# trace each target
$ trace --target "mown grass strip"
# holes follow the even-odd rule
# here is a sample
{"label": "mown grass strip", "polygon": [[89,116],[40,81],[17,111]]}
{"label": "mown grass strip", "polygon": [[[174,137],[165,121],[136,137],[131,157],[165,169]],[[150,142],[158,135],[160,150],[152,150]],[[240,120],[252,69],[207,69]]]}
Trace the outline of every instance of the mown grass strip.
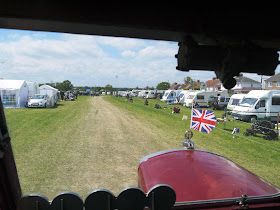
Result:
{"label": "mown grass strip", "polygon": [[[75,145],[75,134],[79,125],[86,114],[88,108],[87,97],[79,97],[79,99],[75,101],[63,101],[58,103],[55,107],[44,109],[5,109],[5,113],[8,126],[12,141],[12,145],[21,185],[24,194],[31,193],[40,193],[47,196],[51,194],[52,198],[57,188],[57,178],[63,179],[67,173],[70,165],[68,156],[73,152]],[[62,189],[66,191],[71,189]]]}
{"label": "mown grass strip", "polygon": [[[248,140],[241,135],[250,127],[249,123],[234,121],[235,122],[217,123],[216,127],[219,129],[214,129],[210,134],[194,131],[194,135],[193,139],[195,142],[195,148],[208,150],[222,155],[232,160],[240,165],[256,174],[278,187],[280,187],[280,175],[279,171],[280,157],[280,141],[268,141],[264,139],[262,135],[254,136],[248,136],[249,140]],[[144,106],[144,100],[135,98],[133,104],[124,98],[106,97],[106,100],[118,107],[124,109],[137,118],[145,123],[154,125],[165,133],[167,138],[173,138],[174,147],[181,147],[181,140],[183,140],[185,130],[189,129],[190,124],[190,120],[182,120],[183,115],[190,117],[192,111],[188,108],[180,106],[181,110],[179,114],[172,114],[172,108],[176,105],[168,106],[166,103],[151,99],[148,106]],[[234,139],[231,133],[234,127],[240,128],[240,132]],[[215,110],[216,117],[221,117],[224,112],[225,111]],[[166,109],[158,109],[153,108],[156,103],[161,105],[162,108],[166,107]]]}

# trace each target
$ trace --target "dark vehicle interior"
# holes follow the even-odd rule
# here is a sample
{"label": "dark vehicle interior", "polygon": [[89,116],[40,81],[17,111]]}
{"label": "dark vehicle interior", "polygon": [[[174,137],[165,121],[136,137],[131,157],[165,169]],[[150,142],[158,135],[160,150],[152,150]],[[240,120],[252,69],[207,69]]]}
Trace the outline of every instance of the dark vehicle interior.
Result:
{"label": "dark vehicle interior", "polygon": [[[198,70],[213,70],[227,89],[233,88],[236,83],[234,76],[238,76],[240,72],[256,73],[260,75],[274,75],[279,61],[280,39],[279,14],[274,10],[262,7],[256,10],[238,9],[229,8],[225,9],[204,7],[171,7],[163,9],[159,7],[141,9],[136,7],[130,8],[118,6],[105,7],[86,5],[81,2],[50,1],[18,2],[7,1],[1,3],[0,12],[0,28],[57,32],[109,36],[162,40],[178,42],[179,46],[178,54],[174,55],[177,59],[178,64],[176,68],[181,71]],[[18,178],[7,126],[1,102],[0,114],[0,209],[15,209],[22,195]],[[280,202],[279,196],[264,202]]]}

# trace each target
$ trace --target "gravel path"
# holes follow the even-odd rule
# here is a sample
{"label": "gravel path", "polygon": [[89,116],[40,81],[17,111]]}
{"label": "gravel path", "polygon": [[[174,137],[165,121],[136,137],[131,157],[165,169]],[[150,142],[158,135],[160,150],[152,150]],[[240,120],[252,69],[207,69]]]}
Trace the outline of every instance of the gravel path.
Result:
{"label": "gravel path", "polygon": [[94,97],[89,100],[91,105],[86,116],[81,123],[78,133],[76,137],[83,140],[73,148],[76,152],[74,156],[69,156],[69,158],[75,158],[75,167],[72,171],[73,185],[69,187],[83,196],[93,190],[99,188],[104,188],[110,190],[116,195],[124,188],[130,186],[137,186],[138,181],[137,176],[137,171],[140,159],[144,156],[164,148],[165,144],[162,140],[164,137],[159,130],[138,120],[124,111],[112,105],[101,97]]}

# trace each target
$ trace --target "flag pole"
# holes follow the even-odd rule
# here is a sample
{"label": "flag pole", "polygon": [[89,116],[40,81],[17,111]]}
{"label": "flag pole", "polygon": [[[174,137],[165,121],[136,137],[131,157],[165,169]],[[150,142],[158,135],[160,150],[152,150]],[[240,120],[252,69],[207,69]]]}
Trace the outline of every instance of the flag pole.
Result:
{"label": "flag pole", "polygon": [[190,131],[191,129],[192,118],[193,108],[193,102],[192,100],[192,105],[191,114],[190,127]]}

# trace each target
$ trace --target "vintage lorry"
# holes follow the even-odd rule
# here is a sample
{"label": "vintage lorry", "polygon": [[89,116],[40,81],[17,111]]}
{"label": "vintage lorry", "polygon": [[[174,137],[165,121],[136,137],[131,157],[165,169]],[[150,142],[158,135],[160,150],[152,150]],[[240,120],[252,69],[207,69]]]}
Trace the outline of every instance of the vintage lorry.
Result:
{"label": "vintage lorry", "polygon": [[[227,158],[209,151],[195,149],[192,141],[186,137],[183,147],[178,149],[162,151],[143,157],[140,162],[138,170],[139,187],[146,193],[154,186],[165,184],[171,187],[175,191],[176,197],[176,201],[171,209],[191,209],[195,208],[212,209],[234,209],[245,208],[256,209],[261,208],[266,209],[273,208],[280,208],[279,195],[280,197],[280,190],[249,171],[231,161]],[[276,201],[278,199],[277,203],[274,203],[272,208],[272,201]]]}
{"label": "vintage lorry", "polygon": [[[232,89],[236,84],[235,76],[242,72],[257,73],[261,75],[273,75],[279,62],[280,39],[279,21],[277,9],[263,7],[253,10],[249,10],[244,8],[232,9],[228,7],[191,6],[181,7],[177,5],[172,9],[168,4],[168,8],[152,7],[142,9],[138,7],[128,8],[121,6],[104,7],[87,5],[82,2],[68,2],[48,1],[20,2],[4,1],[0,9],[0,27],[27,30],[48,31],[111,36],[175,41],[179,43],[179,50],[176,56],[178,64],[176,69],[184,71],[195,70],[203,70],[214,71],[226,89]],[[66,210],[101,209],[165,209],[264,209],[280,209],[280,197],[279,190],[250,172],[221,156],[207,151],[195,150],[191,145],[177,150],[160,152],[146,157],[140,162],[139,171],[139,188],[133,188],[125,189],[116,197],[106,190],[95,190],[86,198],[85,203],[77,194],[68,192],[60,194],[50,202],[43,196],[37,195],[22,196],[11,146],[10,139],[4,116],[3,107],[0,108],[0,210],[27,210],[62,209]]]}

